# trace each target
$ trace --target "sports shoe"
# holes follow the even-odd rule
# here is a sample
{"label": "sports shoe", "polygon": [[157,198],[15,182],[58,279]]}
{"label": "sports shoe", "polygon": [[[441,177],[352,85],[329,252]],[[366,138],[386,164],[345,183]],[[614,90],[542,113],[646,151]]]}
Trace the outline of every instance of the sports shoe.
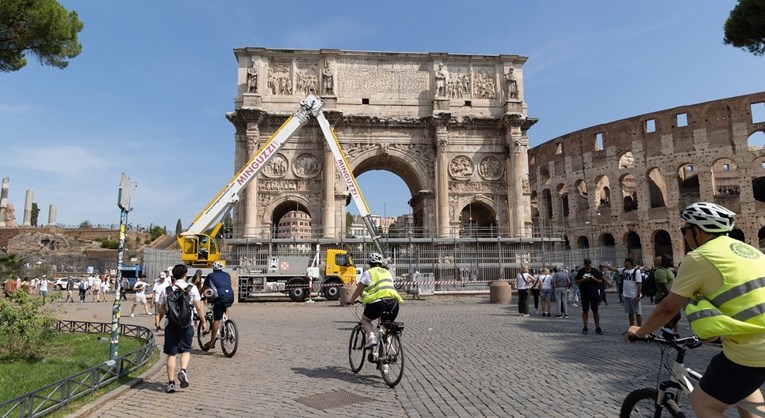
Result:
{"label": "sports shoe", "polygon": [[568,317],[567,313],[566,315],[565,313],[563,316],[564,319],[567,319]]}
{"label": "sports shoe", "polygon": [[182,369],[178,374],[177,376],[180,382],[180,386],[181,388],[185,388],[189,386],[189,382],[188,380],[186,371]]}
{"label": "sports shoe", "polygon": [[588,332],[588,328],[586,327],[584,327],[582,331],[582,334],[586,335]]}
{"label": "sports shoe", "polygon": [[382,367],[382,373],[383,373],[387,374],[389,371],[389,365],[385,364]]}
{"label": "sports shoe", "polygon": [[176,392],[175,382],[174,381],[168,383],[166,389],[166,393],[172,393]]}
{"label": "sports shoe", "polygon": [[596,327],[596,328],[595,332],[599,335],[603,335],[603,332],[601,328],[600,327]]}
{"label": "sports shoe", "polygon": [[131,313],[130,317],[133,318],[134,318],[135,315]]}
{"label": "sports shoe", "polygon": [[528,317],[531,315],[527,314],[523,314],[524,317]]}
{"label": "sports shoe", "polygon": [[368,335],[366,345],[365,343],[365,348],[371,348],[377,345],[377,341],[376,336],[374,333],[372,333]]}
{"label": "sports shoe", "polygon": [[556,313],[555,318],[563,318],[563,315],[561,314],[557,314]]}

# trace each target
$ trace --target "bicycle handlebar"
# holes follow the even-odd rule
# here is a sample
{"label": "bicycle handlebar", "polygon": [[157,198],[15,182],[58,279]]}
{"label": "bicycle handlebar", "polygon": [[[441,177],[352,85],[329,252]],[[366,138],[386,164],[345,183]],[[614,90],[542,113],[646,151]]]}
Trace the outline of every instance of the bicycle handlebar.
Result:
{"label": "bicycle handlebar", "polygon": [[703,341],[698,337],[694,335],[681,338],[677,338],[673,331],[663,328],[661,330],[661,336],[653,333],[649,334],[643,339],[630,335],[627,336],[630,341],[640,341],[653,342],[658,344],[671,346],[677,348],[685,348],[694,349],[703,345]]}

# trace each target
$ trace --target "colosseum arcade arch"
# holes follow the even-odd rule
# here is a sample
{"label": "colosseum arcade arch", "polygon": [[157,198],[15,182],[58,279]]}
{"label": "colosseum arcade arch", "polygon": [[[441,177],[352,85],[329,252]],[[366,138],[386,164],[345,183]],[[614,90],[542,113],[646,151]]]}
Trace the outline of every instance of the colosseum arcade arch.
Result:
{"label": "colosseum arcade arch", "polygon": [[662,174],[660,168],[653,168],[647,172],[647,181],[651,208],[666,207],[666,200],[667,188]]}
{"label": "colosseum arcade arch", "polygon": [[635,231],[631,231],[626,234],[625,239],[625,245],[627,249],[627,256],[633,259],[637,264],[642,264],[643,255],[642,252],[642,246],[640,237]]}
{"label": "colosseum arcade arch", "polygon": [[677,175],[679,195],[678,199],[680,208],[683,208],[692,203],[700,200],[700,186],[698,172],[692,163],[687,162],[680,165],[677,169]]}
{"label": "colosseum arcade arch", "polygon": [[[653,240],[654,256],[660,256],[666,254],[668,254],[674,257],[674,253],[673,248],[671,235],[665,230],[659,230],[654,233]],[[644,260],[644,262],[654,261],[652,260]]]}
{"label": "colosseum arcade arch", "polygon": [[759,229],[758,234],[758,240],[759,248],[761,251],[765,251],[765,227],[763,227]]}
{"label": "colosseum arcade arch", "polygon": [[465,237],[497,237],[498,233],[496,218],[496,212],[492,207],[492,203],[488,201],[478,200],[465,204],[460,213],[460,236]]}
{"label": "colosseum arcade arch", "polygon": [[755,199],[758,213],[765,211],[765,155],[754,159],[752,166],[752,188],[753,198]]}

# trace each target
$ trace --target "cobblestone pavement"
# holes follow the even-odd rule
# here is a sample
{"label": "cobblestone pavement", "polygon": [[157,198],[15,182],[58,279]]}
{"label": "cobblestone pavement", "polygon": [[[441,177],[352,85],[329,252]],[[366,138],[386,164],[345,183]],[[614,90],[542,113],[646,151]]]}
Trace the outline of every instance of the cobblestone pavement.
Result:
{"label": "cobblestone pavement", "polygon": [[[90,411],[88,416],[118,417],[159,416],[213,416],[304,417],[339,416],[391,417],[616,417],[625,394],[636,388],[655,384],[659,361],[659,348],[652,344],[627,344],[622,337],[628,321],[620,305],[601,306],[601,325],[606,335],[596,335],[590,318],[590,334],[582,335],[581,309],[572,306],[569,319],[518,316],[516,306],[488,304],[488,295],[472,296],[437,296],[422,300],[407,300],[398,319],[406,324],[403,339],[407,362],[404,378],[396,388],[389,389],[373,366],[368,364],[356,375],[349,370],[347,348],[349,334],[356,321],[352,309],[333,302],[299,303],[277,302],[237,304],[230,311],[240,330],[240,346],[235,358],[225,358],[219,348],[207,354],[198,350],[196,341],[189,370],[190,387],[173,394],[164,394],[165,368],[158,369],[147,381]],[[111,304],[68,304],[59,315],[64,318],[109,321]],[[302,396],[323,395],[326,402],[340,402],[348,393],[358,395],[356,404],[317,410],[298,401]],[[702,369],[719,348],[706,347],[688,354],[688,365]],[[153,317],[142,315],[122,320],[153,327]]]}

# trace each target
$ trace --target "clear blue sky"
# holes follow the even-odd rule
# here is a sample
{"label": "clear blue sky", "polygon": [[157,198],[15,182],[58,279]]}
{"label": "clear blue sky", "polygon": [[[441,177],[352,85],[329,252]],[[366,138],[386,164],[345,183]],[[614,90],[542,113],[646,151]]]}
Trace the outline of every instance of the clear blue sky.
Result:
{"label": "clear blue sky", "polygon": [[[530,116],[540,120],[529,132],[531,146],[586,127],[657,110],[765,90],[765,59],[722,44],[723,26],[735,0],[617,1],[500,0],[393,2],[332,1],[86,0],[61,0],[66,8],[77,11],[85,26],[80,35],[83,51],[65,70],[42,66],[31,56],[27,67],[15,73],[0,73],[0,177],[11,178],[10,202],[16,206],[18,223],[22,221],[25,190],[31,189],[41,210],[40,223],[47,222],[49,204],[57,206],[57,222],[73,226],[87,219],[96,224],[118,223],[117,192],[121,171],[129,174],[139,187],[132,194],[131,224],[161,224],[174,231],[176,220],[181,218],[184,228],[234,173],[233,127],[223,116],[233,109],[237,68],[232,49],[249,47],[489,54],[516,54],[530,57],[524,68],[525,94]],[[362,174],[358,179],[373,212],[390,216],[407,213],[410,198],[402,180],[387,171]],[[375,196],[381,182],[389,193]]]}

